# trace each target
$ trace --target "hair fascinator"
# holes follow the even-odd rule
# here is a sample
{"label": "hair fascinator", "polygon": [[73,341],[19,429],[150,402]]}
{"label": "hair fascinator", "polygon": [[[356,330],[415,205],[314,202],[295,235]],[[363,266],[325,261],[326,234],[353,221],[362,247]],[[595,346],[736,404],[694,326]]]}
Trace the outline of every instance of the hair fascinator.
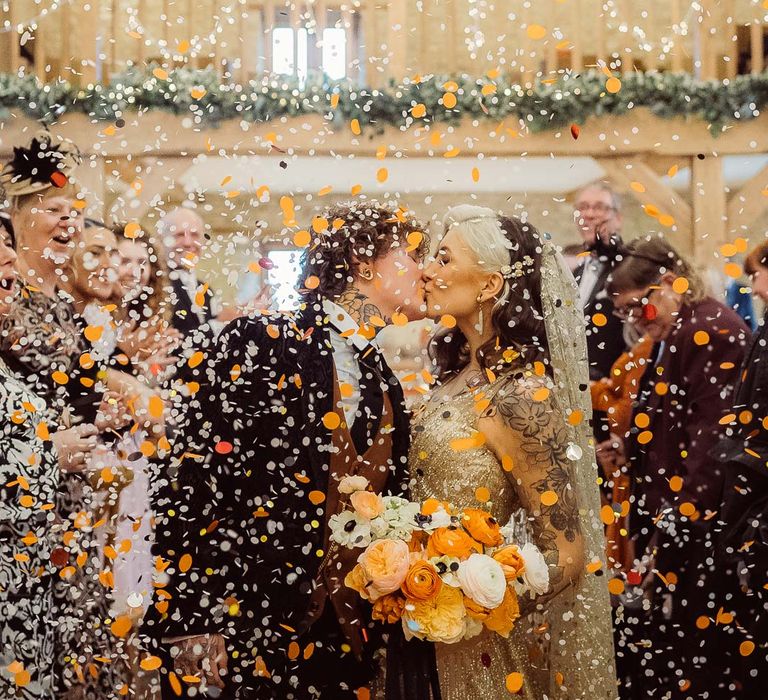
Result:
{"label": "hair fascinator", "polygon": [[0,181],[7,195],[11,197],[20,196],[42,191],[51,187],[63,188],[69,183],[71,173],[83,160],[77,147],[71,141],[65,140],[55,143],[51,132],[43,131],[36,135],[27,147],[14,147],[13,159],[6,163],[0,174]]}

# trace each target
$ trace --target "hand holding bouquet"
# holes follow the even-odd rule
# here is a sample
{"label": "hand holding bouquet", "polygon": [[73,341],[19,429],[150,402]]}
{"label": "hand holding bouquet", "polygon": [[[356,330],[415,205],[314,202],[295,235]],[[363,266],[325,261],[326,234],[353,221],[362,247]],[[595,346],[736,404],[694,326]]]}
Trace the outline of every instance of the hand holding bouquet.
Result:
{"label": "hand holding bouquet", "polygon": [[528,543],[519,548],[508,534],[512,528],[502,528],[488,511],[472,508],[455,510],[447,503],[432,498],[420,503],[393,496],[382,496],[369,491],[366,479],[354,476],[343,479],[339,485],[340,492],[347,494],[352,508],[330,518],[331,539],[339,545],[363,550],[344,583],[373,605],[372,619],[392,624],[401,621],[407,639],[414,637],[435,642],[451,643],[478,635],[484,627],[507,637],[519,616],[518,596],[526,593],[533,598],[549,590],[549,575],[545,560],[536,546]]}

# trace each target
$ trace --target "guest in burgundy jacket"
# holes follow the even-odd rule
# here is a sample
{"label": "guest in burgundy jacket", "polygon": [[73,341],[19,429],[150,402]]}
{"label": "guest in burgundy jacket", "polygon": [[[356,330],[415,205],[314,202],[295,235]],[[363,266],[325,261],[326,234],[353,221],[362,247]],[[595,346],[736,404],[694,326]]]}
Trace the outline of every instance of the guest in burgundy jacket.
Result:
{"label": "guest in burgundy jacket", "polygon": [[709,455],[722,430],[720,421],[730,410],[733,390],[745,352],[750,330],[735,312],[706,294],[704,285],[693,267],[662,238],[653,235],[631,243],[622,262],[615,270],[608,288],[618,314],[655,342],[641,383],[629,431],[598,446],[599,459],[604,466],[619,468],[631,462],[632,492],[629,533],[636,543],[643,590],[651,602],[644,637],[652,642],[645,659],[654,671],[650,681],[659,691],[680,690],[681,680],[690,681],[701,692],[709,681],[702,671],[703,657],[695,639],[698,617],[717,614],[706,606],[712,597],[706,587],[698,586],[700,569],[712,552],[707,536],[707,522],[719,509],[724,473],[721,463]]}

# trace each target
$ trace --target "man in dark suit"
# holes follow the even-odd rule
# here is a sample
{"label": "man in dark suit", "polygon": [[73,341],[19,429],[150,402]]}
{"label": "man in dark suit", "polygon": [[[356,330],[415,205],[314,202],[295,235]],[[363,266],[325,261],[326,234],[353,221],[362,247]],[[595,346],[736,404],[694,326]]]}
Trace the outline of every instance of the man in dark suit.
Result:
{"label": "man in dark suit", "polygon": [[172,325],[186,337],[206,324],[210,325],[218,315],[214,293],[208,284],[198,279],[195,268],[202,252],[205,225],[201,217],[193,210],[179,207],[165,214],[157,226],[167,253],[167,261],[171,286],[173,307]]}
{"label": "man in dark suit", "polygon": [[[332,207],[323,217],[329,227],[316,235],[307,250],[299,284],[305,296],[297,314],[256,314],[233,321],[223,331],[214,350],[197,367],[195,394],[183,407],[170,480],[155,501],[158,560],[168,578],[144,626],[162,645],[164,697],[186,696],[187,689],[221,698],[355,698],[375,674],[374,651],[383,645],[380,625],[373,626],[357,595],[341,583],[360,552],[337,547],[328,541],[328,518],[342,510],[346,497],[338,485],[344,475],[365,475],[377,492],[403,495],[408,489],[409,426],[401,386],[376,348],[375,329],[399,310],[413,320],[424,316],[420,261],[427,247],[425,238],[416,245],[412,234],[423,227],[400,212],[369,202]],[[405,643],[398,629],[388,636],[399,676],[391,685],[408,686],[409,698],[428,698],[433,679],[432,645]],[[182,679],[195,675],[203,681],[195,688]]]}
{"label": "man in dark suit", "polygon": [[579,192],[576,199],[574,217],[585,251],[574,274],[579,286],[580,297],[587,325],[587,339],[590,379],[597,380],[608,375],[613,364],[626,349],[622,321],[614,316],[612,302],[604,290],[616,261],[620,240],[622,220],[620,199],[610,186],[600,181],[589,185]]}

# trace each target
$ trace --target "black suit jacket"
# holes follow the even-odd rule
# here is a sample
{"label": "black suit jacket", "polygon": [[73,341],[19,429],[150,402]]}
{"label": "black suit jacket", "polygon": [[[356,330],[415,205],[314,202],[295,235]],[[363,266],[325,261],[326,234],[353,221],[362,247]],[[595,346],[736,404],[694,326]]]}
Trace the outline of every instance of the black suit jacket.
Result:
{"label": "black suit jacket", "polygon": [[[612,365],[627,348],[623,336],[623,322],[613,314],[614,306],[605,289],[611,272],[613,268],[612,260],[606,260],[596,283],[584,308],[586,327],[589,368],[591,380],[598,380],[609,375]],[[579,284],[588,259],[573,272],[576,279]],[[600,327],[594,321],[596,314],[601,314],[606,318],[606,323]]]}
{"label": "black suit jacket", "polygon": [[[156,638],[216,632],[226,635],[244,662],[252,661],[257,652],[270,668],[280,663],[290,640],[297,636],[308,611],[310,594],[321,560],[324,516],[323,504],[315,505],[317,492],[326,493],[331,435],[322,420],[333,404],[333,367],[328,325],[320,300],[313,297],[299,316],[281,314],[238,318],[225,328],[206,361],[196,367],[194,380],[201,385],[194,397],[179,408],[185,415],[173,449],[184,458],[170,473],[155,500],[157,554],[169,562],[168,609],[164,616],[153,605],[145,629]],[[402,389],[386,364],[382,372],[394,409],[393,451],[388,492],[404,493],[408,482],[409,421],[404,407]]]}
{"label": "black suit jacket", "polygon": [[173,310],[171,324],[185,336],[195,331],[203,325],[209,323],[214,317],[211,307],[212,291],[210,287],[204,296],[204,302],[202,308],[202,320],[193,309],[191,300],[181,280],[171,277]]}

